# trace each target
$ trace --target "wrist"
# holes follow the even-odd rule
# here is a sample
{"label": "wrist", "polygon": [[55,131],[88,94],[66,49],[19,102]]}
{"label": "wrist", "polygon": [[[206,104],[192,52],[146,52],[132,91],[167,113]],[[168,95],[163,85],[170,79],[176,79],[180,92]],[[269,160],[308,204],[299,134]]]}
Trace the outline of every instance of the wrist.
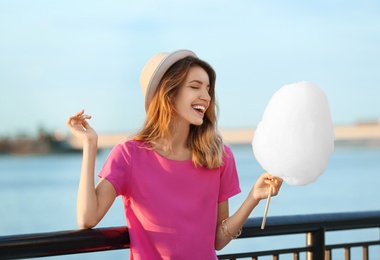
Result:
{"label": "wrist", "polygon": [[251,199],[251,204],[252,210],[254,208],[260,203],[261,199],[257,199],[253,197],[255,196],[252,196]]}
{"label": "wrist", "polygon": [[237,231],[232,234],[228,229],[226,222],[228,218],[227,218],[223,220],[221,224],[221,228],[224,235],[225,236],[232,240],[232,239],[236,239],[237,238],[241,235],[242,231],[242,230],[241,226]]}
{"label": "wrist", "polygon": [[83,141],[83,148],[92,149],[97,149],[98,147],[98,142],[97,138],[88,138]]}
{"label": "wrist", "polygon": [[255,206],[257,206],[262,199],[256,195],[255,194],[254,189],[252,189],[249,197],[250,202]]}

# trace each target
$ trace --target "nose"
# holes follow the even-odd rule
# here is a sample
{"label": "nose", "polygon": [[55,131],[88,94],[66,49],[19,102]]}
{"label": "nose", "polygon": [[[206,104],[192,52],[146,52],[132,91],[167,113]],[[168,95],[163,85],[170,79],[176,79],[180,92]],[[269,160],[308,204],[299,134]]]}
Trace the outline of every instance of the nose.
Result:
{"label": "nose", "polygon": [[211,101],[211,97],[209,92],[207,88],[206,88],[204,89],[203,89],[201,94],[200,99],[202,99],[202,100],[210,102]]}

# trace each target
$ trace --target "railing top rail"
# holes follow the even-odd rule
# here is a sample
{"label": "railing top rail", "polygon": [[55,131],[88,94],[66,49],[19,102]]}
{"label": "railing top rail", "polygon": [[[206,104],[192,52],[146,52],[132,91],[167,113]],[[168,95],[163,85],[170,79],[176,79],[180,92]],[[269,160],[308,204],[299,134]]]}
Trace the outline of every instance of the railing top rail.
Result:
{"label": "railing top rail", "polygon": [[[100,228],[88,230],[78,230],[43,233],[5,236],[0,236],[0,259],[16,259],[79,253],[99,251],[116,249],[129,248],[130,241],[127,227],[115,227],[111,228]],[[305,233],[314,231],[322,228],[329,231],[365,228],[380,227],[380,211],[375,211],[340,213],[317,214],[288,216],[274,216],[267,218],[266,226],[264,230],[260,229],[261,222],[262,218],[252,218],[248,219],[244,226],[241,238],[251,237]]]}
{"label": "railing top rail", "polygon": [[127,227],[114,227],[112,228],[101,228],[81,230],[76,230],[55,232],[18,235],[4,236],[0,237],[0,259],[15,259],[48,256],[80,253],[100,251],[129,248],[130,240]]}
{"label": "railing top rail", "polygon": [[261,218],[252,218],[248,219],[244,226],[243,231],[240,238],[250,237],[290,234],[304,233],[323,228],[327,231],[332,231],[353,229],[377,227],[380,227],[380,211],[364,211],[362,212],[329,213],[319,214],[300,215],[282,216],[273,216],[267,218],[265,229],[263,231],[259,228],[261,224]]}

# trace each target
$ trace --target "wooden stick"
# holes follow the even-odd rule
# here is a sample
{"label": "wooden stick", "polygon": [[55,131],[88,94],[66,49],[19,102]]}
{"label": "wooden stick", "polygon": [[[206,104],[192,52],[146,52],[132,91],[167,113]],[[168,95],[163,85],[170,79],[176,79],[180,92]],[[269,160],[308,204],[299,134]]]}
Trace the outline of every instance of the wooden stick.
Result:
{"label": "wooden stick", "polygon": [[271,185],[268,193],[268,195],[266,205],[264,213],[264,216],[262,222],[261,229],[263,230],[265,227],[267,215],[270,202],[271,197],[271,193],[272,187]]}

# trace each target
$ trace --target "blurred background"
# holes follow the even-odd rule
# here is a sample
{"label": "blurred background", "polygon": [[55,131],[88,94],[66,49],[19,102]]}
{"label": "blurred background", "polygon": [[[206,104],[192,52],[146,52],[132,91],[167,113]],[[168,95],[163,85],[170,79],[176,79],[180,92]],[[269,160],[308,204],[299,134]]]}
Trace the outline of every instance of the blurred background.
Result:
{"label": "blurred background", "polygon": [[376,1],[247,1],[243,0],[233,1],[94,1],[0,0],[0,111],[1,115],[0,136],[20,134],[36,135],[39,128],[50,132],[57,130],[66,131],[65,122],[68,116],[83,108],[94,117],[91,122],[100,134],[133,131],[139,128],[144,118],[143,98],[139,82],[140,72],[146,61],[155,53],[183,48],[191,49],[214,67],[217,73],[217,92],[220,108],[220,128],[251,128],[257,125],[272,94],[284,85],[305,80],[316,84],[325,91],[329,99],[334,124],[351,124],[361,121],[377,121],[380,116],[379,98],[380,94],[380,3]]}
{"label": "blurred background", "polygon": [[[277,0],[253,1],[246,0],[174,1],[123,1],[119,0],[97,1],[0,0],[0,197],[1,235],[75,229],[75,204],[81,157],[78,147],[68,141],[65,123],[68,117],[83,108],[92,116],[91,123],[101,136],[115,136],[104,143],[105,152],[99,154],[97,169],[102,165],[112,144],[139,128],[145,116],[142,92],[139,83],[140,72],[147,60],[155,53],[185,48],[193,50],[201,58],[209,62],[217,71],[217,95],[220,109],[219,126],[231,144],[236,157],[243,193],[232,200],[231,212],[238,207],[263,169],[256,162],[248,143],[272,95],[284,85],[301,81],[309,81],[322,88],[327,95],[338,139],[329,165],[321,179],[307,187],[284,187],[281,195],[273,199],[269,215],[280,215],[369,210],[380,210],[379,200],[366,198],[378,198],[380,163],[380,1],[368,0],[361,1],[323,0],[319,1]],[[119,226],[125,224],[121,203],[118,199],[115,205],[99,226]],[[261,250],[269,243],[258,242],[254,245]],[[233,245],[225,250],[245,250]],[[263,208],[259,208],[253,216],[261,216]],[[350,238],[346,234],[339,239]]]}

